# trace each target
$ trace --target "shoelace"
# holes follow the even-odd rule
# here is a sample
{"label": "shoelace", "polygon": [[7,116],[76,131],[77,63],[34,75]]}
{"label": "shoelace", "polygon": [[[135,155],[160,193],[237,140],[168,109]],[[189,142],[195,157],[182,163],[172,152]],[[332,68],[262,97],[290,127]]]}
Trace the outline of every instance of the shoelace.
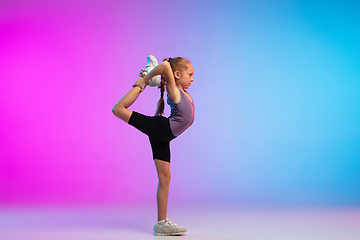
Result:
{"label": "shoelace", "polygon": [[173,227],[178,227],[178,224],[174,223],[168,219],[166,219],[166,223],[167,222]]}
{"label": "shoelace", "polygon": [[154,67],[152,63],[148,63],[145,68],[144,70],[146,71],[144,72],[146,76],[149,72],[149,68],[151,67],[155,68]]}

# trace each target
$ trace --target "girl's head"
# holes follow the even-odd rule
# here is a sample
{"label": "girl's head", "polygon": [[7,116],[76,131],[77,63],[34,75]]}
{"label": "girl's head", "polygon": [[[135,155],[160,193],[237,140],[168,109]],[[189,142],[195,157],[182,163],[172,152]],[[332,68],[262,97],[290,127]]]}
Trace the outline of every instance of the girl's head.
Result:
{"label": "girl's head", "polygon": [[164,59],[164,61],[168,60],[170,64],[173,72],[176,84],[178,88],[188,89],[193,81],[195,81],[193,79],[194,69],[191,63],[187,59],[179,57],[175,58]]}
{"label": "girl's head", "polygon": [[[178,88],[187,89],[189,88],[194,79],[193,80],[194,69],[192,65],[189,60],[186,59],[181,57],[177,57],[175,58],[166,58],[162,61],[167,61],[169,62],[174,75],[175,81]],[[159,101],[156,113],[157,116],[162,115],[164,110],[164,99],[163,97],[165,89],[165,79],[163,75],[161,75],[161,84],[159,87],[161,90],[161,96]]]}

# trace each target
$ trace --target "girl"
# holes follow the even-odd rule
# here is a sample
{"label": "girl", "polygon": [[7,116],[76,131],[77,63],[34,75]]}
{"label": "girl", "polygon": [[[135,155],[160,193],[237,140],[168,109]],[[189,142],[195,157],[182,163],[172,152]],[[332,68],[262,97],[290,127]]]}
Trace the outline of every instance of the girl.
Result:
{"label": "girl", "polygon": [[[128,123],[147,135],[149,138],[156,167],[159,181],[157,193],[157,200],[158,218],[154,228],[154,234],[157,236],[178,235],[186,232],[186,228],[178,226],[167,218],[167,208],[170,178],[170,141],[178,136],[190,126],[194,120],[194,104],[192,99],[185,89],[188,89],[193,81],[194,68],[189,61],[180,57],[166,59],[146,75],[143,68],[139,75],[141,78],[137,80],[132,89],[119,100],[115,105],[112,110],[115,116]],[[135,101],[139,95],[145,88],[151,79],[156,75],[161,75],[161,84],[159,87],[161,90],[161,95],[155,116],[149,117],[128,109]],[[164,108],[164,100],[163,98],[165,86],[167,93],[167,102],[171,108],[171,114],[168,119],[162,116]]]}

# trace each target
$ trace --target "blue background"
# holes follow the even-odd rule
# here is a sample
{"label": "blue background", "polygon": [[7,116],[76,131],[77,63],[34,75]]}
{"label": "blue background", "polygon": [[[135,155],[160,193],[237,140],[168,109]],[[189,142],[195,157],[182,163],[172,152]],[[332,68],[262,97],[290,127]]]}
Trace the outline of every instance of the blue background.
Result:
{"label": "blue background", "polygon": [[[1,130],[1,178],[0,193],[2,203],[90,203],[111,204],[155,201],[157,179],[147,138],[112,115],[111,108],[130,88],[141,68],[145,67],[147,55],[154,54],[160,62],[165,57],[181,56],[190,59],[195,69],[194,82],[188,92],[194,99],[196,110],[195,122],[185,133],[172,142],[172,151],[170,201],[180,203],[303,206],[342,206],[360,205],[360,4],[356,1],[161,1],[34,1],[1,2],[0,36],[4,36],[0,54],[0,77],[4,83],[1,94],[1,110],[4,114]],[[147,88],[131,109],[150,115],[154,113],[159,93],[156,88]]]}

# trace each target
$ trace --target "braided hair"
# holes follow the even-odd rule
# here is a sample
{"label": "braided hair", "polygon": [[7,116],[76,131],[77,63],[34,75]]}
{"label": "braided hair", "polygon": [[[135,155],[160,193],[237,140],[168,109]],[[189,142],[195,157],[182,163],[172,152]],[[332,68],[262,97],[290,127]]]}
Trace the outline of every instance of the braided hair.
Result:
{"label": "braided hair", "polygon": [[[173,73],[176,71],[180,71],[181,72],[185,71],[188,67],[188,63],[190,63],[187,59],[180,57],[173,58],[169,57],[171,58],[166,58],[162,61],[167,61],[169,62]],[[161,75],[161,83],[158,88],[160,89],[160,98],[157,105],[157,109],[155,115],[156,116],[162,116],[164,111],[164,105],[165,107],[164,100],[164,94],[166,83],[164,75]]]}

